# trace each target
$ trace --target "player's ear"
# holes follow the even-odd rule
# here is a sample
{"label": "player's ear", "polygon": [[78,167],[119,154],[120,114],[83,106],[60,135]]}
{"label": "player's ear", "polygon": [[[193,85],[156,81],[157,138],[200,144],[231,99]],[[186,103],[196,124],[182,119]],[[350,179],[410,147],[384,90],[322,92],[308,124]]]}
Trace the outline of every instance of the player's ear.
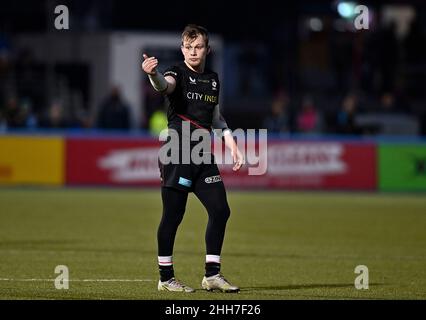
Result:
{"label": "player's ear", "polygon": [[211,50],[211,48],[209,45],[207,48],[207,55],[210,54]]}

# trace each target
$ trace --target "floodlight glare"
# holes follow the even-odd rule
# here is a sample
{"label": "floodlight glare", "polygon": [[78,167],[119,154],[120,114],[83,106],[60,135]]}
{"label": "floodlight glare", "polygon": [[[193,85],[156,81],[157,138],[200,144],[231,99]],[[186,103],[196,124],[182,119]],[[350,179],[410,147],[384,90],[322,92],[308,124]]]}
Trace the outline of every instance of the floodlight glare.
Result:
{"label": "floodlight glare", "polygon": [[346,18],[350,18],[355,15],[355,10],[356,4],[353,2],[340,2],[337,7],[337,10],[341,17]]}

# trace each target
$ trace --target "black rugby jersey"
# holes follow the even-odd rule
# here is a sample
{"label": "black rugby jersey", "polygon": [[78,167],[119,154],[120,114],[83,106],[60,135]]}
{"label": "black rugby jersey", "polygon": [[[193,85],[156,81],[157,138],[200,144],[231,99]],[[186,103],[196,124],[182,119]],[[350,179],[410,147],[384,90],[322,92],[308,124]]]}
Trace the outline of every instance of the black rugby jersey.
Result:
{"label": "black rugby jersey", "polygon": [[172,76],[176,81],[176,89],[169,95],[167,95],[169,102],[167,117],[168,117],[168,127],[180,131],[182,121],[191,121],[191,130],[198,128],[204,128],[210,131],[211,129],[214,108],[219,102],[219,95],[220,85],[217,73],[205,68],[204,73],[198,73],[188,68],[184,62],[182,62],[169,68],[164,72],[164,76]]}

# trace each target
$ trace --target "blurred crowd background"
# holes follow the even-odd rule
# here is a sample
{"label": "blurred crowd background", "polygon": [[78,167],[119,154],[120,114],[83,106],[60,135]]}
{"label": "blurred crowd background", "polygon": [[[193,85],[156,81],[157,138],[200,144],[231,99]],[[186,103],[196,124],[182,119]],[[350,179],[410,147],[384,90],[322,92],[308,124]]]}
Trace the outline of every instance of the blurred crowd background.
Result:
{"label": "blurred crowd background", "polygon": [[[178,41],[175,51],[167,56],[168,61],[181,59],[179,52],[180,32],[187,23],[195,23],[205,26],[220,45],[220,50],[213,49],[212,56],[220,67],[221,85],[221,107],[229,125],[233,128],[267,128],[271,133],[284,134],[407,135],[426,135],[426,4],[422,1],[385,1],[381,3],[341,1],[307,1],[287,2],[283,5],[254,1],[232,4],[221,1],[211,1],[203,4],[174,2],[149,3],[145,1],[107,0],[68,1],[39,0],[35,1],[1,1],[0,6],[0,132],[41,129],[119,130],[157,133],[165,124],[165,101],[150,88],[137,62],[133,67],[140,72],[141,85],[133,83],[132,78],[122,82],[105,79],[82,54],[85,48],[90,51],[92,61],[97,61],[103,70],[114,69],[103,45],[93,45],[89,48],[83,38],[99,39],[115,32],[130,34],[149,34],[154,44],[156,36],[170,35]],[[54,25],[54,7],[62,4],[69,8],[69,30],[55,30]],[[355,8],[359,3],[369,8],[369,30],[356,30],[354,26]],[[126,95],[126,88],[136,86],[142,99],[135,100]],[[64,60],[53,58],[66,49],[70,57]],[[67,50],[62,43],[57,41],[61,36],[71,43]],[[129,58],[124,50],[117,59],[125,60]],[[41,55],[36,46],[37,42],[45,51]],[[142,46],[136,55],[142,56]]]}

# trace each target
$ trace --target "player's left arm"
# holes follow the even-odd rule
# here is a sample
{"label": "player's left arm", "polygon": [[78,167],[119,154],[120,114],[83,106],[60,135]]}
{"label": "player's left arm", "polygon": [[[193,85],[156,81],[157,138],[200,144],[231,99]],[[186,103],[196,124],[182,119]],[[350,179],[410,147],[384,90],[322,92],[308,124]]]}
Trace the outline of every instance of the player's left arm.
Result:
{"label": "player's left arm", "polygon": [[233,137],[231,129],[229,129],[225,119],[221,114],[220,111],[219,105],[216,105],[213,112],[212,124],[212,128],[218,130],[222,131],[222,135],[226,146],[230,149],[234,164],[233,171],[237,171],[241,168],[244,163],[244,156],[240,150],[239,150],[237,145]]}

